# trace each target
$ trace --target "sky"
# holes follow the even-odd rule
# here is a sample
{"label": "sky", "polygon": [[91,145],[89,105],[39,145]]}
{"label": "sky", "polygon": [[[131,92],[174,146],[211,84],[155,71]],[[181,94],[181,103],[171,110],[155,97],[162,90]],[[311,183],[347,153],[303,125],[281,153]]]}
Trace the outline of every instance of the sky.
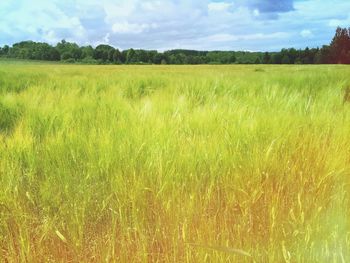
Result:
{"label": "sky", "polygon": [[83,45],[91,45],[108,44],[120,49],[137,48],[149,49],[162,51],[172,49],[221,50],[274,51],[291,47],[300,48],[321,46],[330,43],[337,26],[350,27],[350,0],[0,0],[0,46],[26,40],[40,41],[55,44],[63,39]]}

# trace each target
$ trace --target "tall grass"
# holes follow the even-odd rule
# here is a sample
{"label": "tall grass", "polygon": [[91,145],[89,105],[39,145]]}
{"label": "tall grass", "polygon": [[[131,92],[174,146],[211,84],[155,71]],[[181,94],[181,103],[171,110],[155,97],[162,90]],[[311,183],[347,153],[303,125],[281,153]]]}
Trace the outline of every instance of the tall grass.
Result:
{"label": "tall grass", "polygon": [[350,81],[350,69],[344,66],[262,66],[207,66],[76,66],[28,64],[0,64],[0,261],[6,262],[350,262],[350,195],[350,105],[343,103],[343,89]]}

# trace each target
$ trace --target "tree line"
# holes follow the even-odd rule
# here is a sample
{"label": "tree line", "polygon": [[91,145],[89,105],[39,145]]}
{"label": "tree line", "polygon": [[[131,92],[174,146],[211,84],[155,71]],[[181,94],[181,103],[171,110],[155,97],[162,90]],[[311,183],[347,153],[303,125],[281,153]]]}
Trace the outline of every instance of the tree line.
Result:
{"label": "tree line", "polygon": [[82,46],[63,40],[55,46],[45,43],[29,41],[25,41],[14,44],[11,47],[7,45],[0,47],[0,57],[7,58],[53,61],[60,61],[68,63],[103,64],[208,64],[350,64],[350,28],[342,28],[338,27],[331,43],[320,48],[305,48],[304,50],[292,48],[287,49],[283,49],[279,52],[254,52],[232,51],[207,51],[185,50],[180,49],[161,52],[154,50],[130,49],[121,51],[109,45],[102,44],[94,48],[91,46]]}

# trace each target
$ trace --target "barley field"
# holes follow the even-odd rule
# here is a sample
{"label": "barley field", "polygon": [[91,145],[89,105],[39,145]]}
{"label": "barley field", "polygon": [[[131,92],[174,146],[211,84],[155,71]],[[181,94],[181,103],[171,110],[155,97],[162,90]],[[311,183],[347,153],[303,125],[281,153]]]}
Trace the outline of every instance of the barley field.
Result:
{"label": "barley field", "polygon": [[0,262],[278,262],[350,262],[350,103],[344,101],[344,88],[350,85],[350,68],[346,66],[262,66],[90,66],[8,62],[0,64]]}

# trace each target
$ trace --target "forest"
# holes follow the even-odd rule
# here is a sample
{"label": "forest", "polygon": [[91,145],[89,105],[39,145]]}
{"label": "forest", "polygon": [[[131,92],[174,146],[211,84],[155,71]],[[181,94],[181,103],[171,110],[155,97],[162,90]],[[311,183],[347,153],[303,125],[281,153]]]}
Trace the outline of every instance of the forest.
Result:
{"label": "forest", "polygon": [[110,45],[102,44],[95,47],[90,46],[83,46],[63,40],[55,46],[46,43],[30,41],[24,41],[11,45],[13,46],[6,45],[0,48],[0,58],[52,61],[59,61],[67,63],[96,64],[184,64],[350,64],[350,28],[342,28],[338,27],[331,43],[320,48],[310,48],[306,47],[305,49],[285,48],[278,52],[259,52],[237,51],[207,51],[185,50],[181,49],[162,52],[154,50],[133,49],[121,50],[117,49]]}

